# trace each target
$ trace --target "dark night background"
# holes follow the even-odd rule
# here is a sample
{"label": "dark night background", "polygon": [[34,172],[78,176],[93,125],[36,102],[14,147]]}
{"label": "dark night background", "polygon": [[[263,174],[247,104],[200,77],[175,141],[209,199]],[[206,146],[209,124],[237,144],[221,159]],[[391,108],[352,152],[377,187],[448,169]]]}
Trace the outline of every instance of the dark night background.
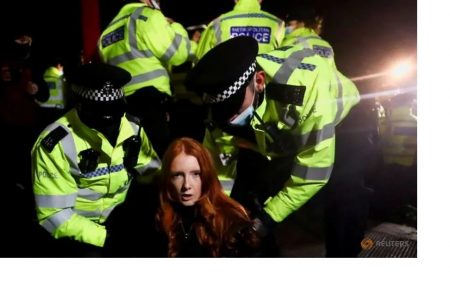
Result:
{"label": "dark night background", "polygon": [[[322,36],[332,44],[336,54],[336,62],[340,70],[349,77],[359,76],[383,71],[391,62],[406,55],[416,60],[417,46],[417,2],[413,0],[373,0],[369,1],[351,0],[334,1],[328,0],[322,0],[313,2],[325,13],[325,28]],[[60,1],[20,1],[10,4],[1,3],[1,27],[2,38],[18,28],[26,28],[31,31],[34,37],[34,55],[45,61],[47,57],[57,54],[64,57],[68,63],[77,60],[79,52],[82,48],[80,0]],[[202,23],[206,23],[225,11],[231,10],[234,4],[234,0],[205,0],[189,1],[161,0],[163,13],[186,26]],[[100,23],[103,29],[126,1],[122,0],[100,0],[100,8],[101,16]],[[286,4],[293,0],[263,0],[262,8],[282,18],[286,13]]]}

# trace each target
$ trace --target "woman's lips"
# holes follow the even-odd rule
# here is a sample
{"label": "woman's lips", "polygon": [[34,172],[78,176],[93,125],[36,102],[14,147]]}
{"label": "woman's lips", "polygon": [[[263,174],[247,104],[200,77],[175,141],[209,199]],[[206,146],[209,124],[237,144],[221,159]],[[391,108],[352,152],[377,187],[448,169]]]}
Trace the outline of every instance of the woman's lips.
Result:
{"label": "woman's lips", "polygon": [[187,201],[191,199],[192,198],[192,194],[183,194],[182,193],[181,198],[183,201]]}

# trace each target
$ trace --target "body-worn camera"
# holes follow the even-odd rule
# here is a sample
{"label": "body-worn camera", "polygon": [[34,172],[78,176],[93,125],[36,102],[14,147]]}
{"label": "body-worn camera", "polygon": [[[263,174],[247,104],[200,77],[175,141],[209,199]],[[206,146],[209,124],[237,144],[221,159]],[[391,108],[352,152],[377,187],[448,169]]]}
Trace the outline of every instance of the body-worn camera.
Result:
{"label": "body-worn camera", "polygon": [[80,152],[81,159],[79,165],[80,171],[84,174],[91,172],[93,172],[97,167],[99,162],[100,152],[97,151],[92,149],[87,149]]}

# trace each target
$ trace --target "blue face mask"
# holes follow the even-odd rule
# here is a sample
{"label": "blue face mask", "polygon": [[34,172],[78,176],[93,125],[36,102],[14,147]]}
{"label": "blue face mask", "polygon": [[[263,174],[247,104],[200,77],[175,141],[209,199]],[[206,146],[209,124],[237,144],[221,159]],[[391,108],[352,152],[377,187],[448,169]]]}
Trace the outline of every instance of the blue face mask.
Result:
{"label": "blue face mask", "polygon": [[288,26],[286,27],[285,28],[285,34],[287,35],[293,32],[294,28],[292,26]]}
{"label": "blue face mask", "polygon": [[229,122],[230,125],[235,126],[245,126],[249,124],[254,114],[254,111],[253,102],[249,107],[245,109],[242,113],[237,116],[236,118]]}

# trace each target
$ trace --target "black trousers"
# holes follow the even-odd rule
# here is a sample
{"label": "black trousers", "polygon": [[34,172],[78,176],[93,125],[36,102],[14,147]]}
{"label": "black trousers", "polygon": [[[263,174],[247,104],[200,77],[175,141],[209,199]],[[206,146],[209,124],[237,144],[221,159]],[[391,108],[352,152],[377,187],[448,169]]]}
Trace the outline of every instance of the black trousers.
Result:
{"label": "black trousers", "polygon": [[356,257],[361,250],[361,242],[364,237],[369,213],[369,207],[374,191],[366,186],[366,178],[370,170],[375,167],[371,165],[377,159],[376,126],[371,122],[370,109],[362,104],[354,108],[343,122],[336,127],[336,150],[334,167],[329,181],[311,201],[323,201],[325,208],[324,212],[325,222],[325,244],[327,257]]}

